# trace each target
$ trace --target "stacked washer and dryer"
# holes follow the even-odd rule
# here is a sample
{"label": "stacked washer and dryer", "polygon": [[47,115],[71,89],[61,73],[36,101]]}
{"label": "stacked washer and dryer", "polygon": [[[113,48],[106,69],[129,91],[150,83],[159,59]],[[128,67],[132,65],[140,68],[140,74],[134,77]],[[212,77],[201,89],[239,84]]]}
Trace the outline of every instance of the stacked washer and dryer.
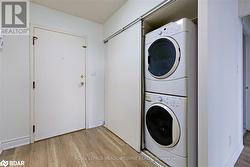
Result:
{"label": "stacked washer and dryer", "polygon": [[184,18],[175,22],[172,22],[158,29],[146,34],[145,43],[145,86],[146,90],[145,95],[145,147],[149,152],[168,165],[175,167],[184,167],[188,166],[192,167],[196,166],[197,146],[197,98],[196,94],[197,84],[197,40],[196,25],[188,19]]}

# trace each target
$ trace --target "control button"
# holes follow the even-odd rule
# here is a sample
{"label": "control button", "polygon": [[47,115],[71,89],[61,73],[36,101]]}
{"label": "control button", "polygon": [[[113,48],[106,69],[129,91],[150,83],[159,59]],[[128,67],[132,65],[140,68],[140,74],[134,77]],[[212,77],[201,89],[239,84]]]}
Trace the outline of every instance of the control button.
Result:
{"label": "control button", "polygon": [[158,32],[158,35],[162,35],[162,31],[160,29]]}
{"label": "control button", "polygon": [[162,97],[158,97],[158,101],[162,102],[163,101]]}

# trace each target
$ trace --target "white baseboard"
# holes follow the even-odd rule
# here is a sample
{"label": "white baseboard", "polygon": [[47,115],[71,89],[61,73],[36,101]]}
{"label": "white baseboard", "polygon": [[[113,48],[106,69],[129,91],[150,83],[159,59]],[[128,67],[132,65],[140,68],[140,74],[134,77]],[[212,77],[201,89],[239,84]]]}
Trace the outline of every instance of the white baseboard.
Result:
{"label": "white baseboard", "polygon": [[18,138],[17,138],[6,141],[3,141],[2,144],[2,150],[6,150],[9,149],[14,148],[25,145],[30,144],[30,136],[26,136]]}
{"label": "white baseboard", "polygon": [[0,154],[1,154],[3,150],[2,149],[2,143],[0,141]]}
{"label": "white baseboard", "polygon": [[104,121],[103,120],[99,120],[101,121],[98,121],[90,123],[88,127],[86,128],[89,129],[97,127],[104,125]]}
{"label": "white baseboard", "polygon": [[159,161],[161,160],[157,160],[157,157],[155,157],[149,153],[150,152],[143,150],[145,151],[141,151],[140,154],[147,160],[148,160],[154,164],[155,166],[160,167],[169,167],[167,165],[161,162]]}
{"label": "white baseboard", "polygon": [[238,159],[244,147],[242,144],[235,150],[235,151],[232,156],[228,161],[229,162],[227,162],[225,167],[234,167],[234,166]]}

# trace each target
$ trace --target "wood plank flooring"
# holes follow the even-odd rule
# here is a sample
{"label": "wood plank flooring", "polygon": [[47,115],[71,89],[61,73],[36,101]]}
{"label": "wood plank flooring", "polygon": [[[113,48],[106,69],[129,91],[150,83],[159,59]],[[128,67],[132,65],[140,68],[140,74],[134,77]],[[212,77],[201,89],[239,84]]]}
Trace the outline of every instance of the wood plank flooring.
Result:
{"label": "wood plank flooring", "polygon": [[93,129],[80,131],[40,141],[33,144],[28,145],[5,151],[0,155],[0,161],[4,160],[25,161],[25,166],[28,167],[154,167],[154,165],[140,155],[134,150],[120,139],[105,128],[103,127],[99,127]]}
{"label": "wood plank flooring", "polygon": [[250,131],[247,131],[245,135],[244,136],[244,148],[240,156],[235,165],[235,167],[250,167]]}

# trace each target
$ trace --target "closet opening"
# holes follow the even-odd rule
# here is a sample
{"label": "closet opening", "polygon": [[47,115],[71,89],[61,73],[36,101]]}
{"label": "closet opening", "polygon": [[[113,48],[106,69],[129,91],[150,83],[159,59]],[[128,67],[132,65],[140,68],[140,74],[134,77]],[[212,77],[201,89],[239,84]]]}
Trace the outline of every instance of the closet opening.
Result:
{"label": "closet opening", "polygon": [[250,148],[250,15],[248,16],[243,17],[242,21],[243,25],[243,142],[244,148],[236,164],[241,164],[245,161],[243,157],[245,156],[249,156],[249,153],[245,150]]}
{"label": "closet opening", "polygon": [[[198,45],[197,41],[198,37],[198,0],[180,0],[170,2],[143,18],[142,19],[142,88],[141,135],[141,150],[144,155],[159,165],[165,166],[166,164],[172,166],[197,166],[198,154],[198,150],[197,146],[198,140],[198,123],[197,100],[197,90],[193,90],[191,93],[180,90],[167,92],[169,91],[164,92],[165,89],[152,91],[147,88],[148,87],[147,82],[148,78],[152,78],[152,80],[163,80],[164,83],[169,78],[175,78],[175,72],[179,70],[179,60],[183,58],[183,52],[178,36],[175,40],[175,30],[177,35],[183,33],[172,26],[170,29],[171,24],[187,24],[194,28],[193,35],[194,40],[188,43],[188,45],[193,43],[194,52],[190,55],[195,55],[188,64],[192,64],[196,67],[198,59]],[[175,157],[170,154],[165,154],[161,156],[157,147],[157,146],[161,146],[161,139],[168,139],[169,140],[162,143],[167,142],[163,151],[174,150],[177,148],[183,147],[188,147],[188,149],[180,153],[177,150],[176,153],[188,157],[187,159],[175,159]],[[195,111],[185,117],[180,117],[173,108],[186,102],[188,110],[192,110]],[[190,70],[192,81],[189,85],[197,85],[197,68],[194,68]],[[162,38],[153,40],[151,46],[149,46],[148,38],[148,33],[155,34],[163,34]],[[168,106],[166,100],[167,96],[173,99],[173,104],[176,97],[179,101],[177,105],[172,104]],[[187,120],[190,131],[183,132],[184,127],[182,126],[183,120]],[[187,133],[186,140],[185,140],[178,134],[182,134]],[[159,133],[156,134],[151,134],[149,129],[153,129]],[[160,86],[151,86],[155,89]],[[159,116],[161,112],[165,116]],[[148,142],[149,144],[145,142],[149,140],[153,140]],[[176,84],[169,83],[169,85],[174,85]],[[193,34],[191,30],[189,34]],[[155,38],[153,34],[151,38]],[[184,146],[183,142],[187,142]],[[160,140],[154,140],[155,138]],[[194,122],[190,124],[189,122]]]}

